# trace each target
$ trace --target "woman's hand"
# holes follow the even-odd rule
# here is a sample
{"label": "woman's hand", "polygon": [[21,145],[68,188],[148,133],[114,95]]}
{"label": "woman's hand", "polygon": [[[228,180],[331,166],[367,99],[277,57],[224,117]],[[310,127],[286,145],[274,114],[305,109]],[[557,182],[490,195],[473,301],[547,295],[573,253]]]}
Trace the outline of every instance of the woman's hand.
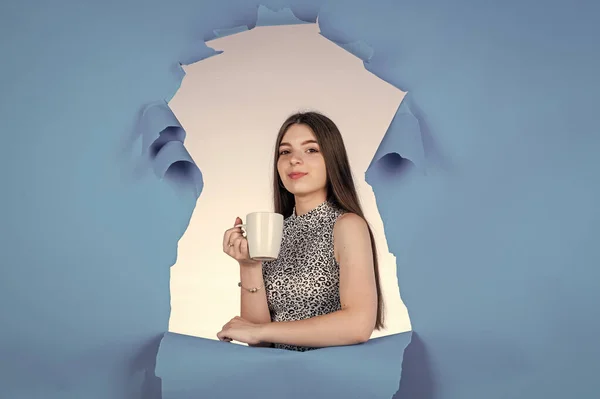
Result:
{"label": "woman's hand", "polygon": [[257,262],[249,258],[248,244],[247,239],[243,236],[241,227],[234,227],[237,225],[242,224],[242,220],[237,216],[233,227],[225,231],[223,241],[223,251],[228,255],[239,262],[241,264],[253,264]]}
{"label": "woman's hand", "polygon": [[229,342],[233,340],[251,345],[257,345],[261,343],[260,334],[263,325],[250,322],[240,317],[236,316],[223,326],[222,330],[217,334],[218,340]]}

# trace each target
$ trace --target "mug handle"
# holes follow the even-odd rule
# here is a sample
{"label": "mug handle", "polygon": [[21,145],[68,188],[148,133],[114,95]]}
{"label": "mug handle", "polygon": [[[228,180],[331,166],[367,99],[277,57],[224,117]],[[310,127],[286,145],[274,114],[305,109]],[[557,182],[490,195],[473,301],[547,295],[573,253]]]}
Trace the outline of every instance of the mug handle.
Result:
{"label": "mug handle", "polygon": [[241,227],[242,229],[242,233],[243,237],[246,237],[247,234],[245,228],[246,230],[246,224],[238,224],[233,227]]}

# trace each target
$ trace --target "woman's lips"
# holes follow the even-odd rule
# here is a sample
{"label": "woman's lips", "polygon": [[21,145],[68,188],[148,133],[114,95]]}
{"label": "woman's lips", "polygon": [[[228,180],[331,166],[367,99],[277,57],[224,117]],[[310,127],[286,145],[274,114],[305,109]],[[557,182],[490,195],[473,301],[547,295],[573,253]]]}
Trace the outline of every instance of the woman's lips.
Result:
{"label": "woman's lips", "polygon": [[300,178],[306,175],[308,173],[293,173],[288,175],[290,178],[295,180]]}

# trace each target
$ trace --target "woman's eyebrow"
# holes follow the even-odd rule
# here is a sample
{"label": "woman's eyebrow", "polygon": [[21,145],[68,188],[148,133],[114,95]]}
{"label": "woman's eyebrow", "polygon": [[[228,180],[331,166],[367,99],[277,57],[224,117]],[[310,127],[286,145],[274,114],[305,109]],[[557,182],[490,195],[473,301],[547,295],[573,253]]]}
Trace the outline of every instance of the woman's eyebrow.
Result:
{"label": "woman's eyebrow", "polygon": [[[302,141],[301,145],[311,144],[310,143],[318,144],[319,143],[315,140],[310,139],[303,142]],[[291,144],[287,142],[281,142],[279,146],[291,146]]]}

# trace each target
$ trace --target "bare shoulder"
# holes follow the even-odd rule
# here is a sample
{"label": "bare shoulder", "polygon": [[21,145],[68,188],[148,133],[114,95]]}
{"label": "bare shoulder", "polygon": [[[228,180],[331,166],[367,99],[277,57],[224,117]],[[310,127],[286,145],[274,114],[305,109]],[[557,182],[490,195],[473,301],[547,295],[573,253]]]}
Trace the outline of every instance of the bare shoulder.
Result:
{"label": "bare shoulder", "polygon": [[368,232],[367,227],[368,227],[365,219],[354,213],[348,212],[338,217],[338,218],[334,226],[334,232],[338,233],[343,235],[347,233]]}
{"label": "bare shoulder", "polygon": [[354,213],[345,213],[338,218],[334,226],[334,254],[339,263],[345,256],[355,256],[357,252],[370,252],[370,237],[367,223],[364,218]]}

